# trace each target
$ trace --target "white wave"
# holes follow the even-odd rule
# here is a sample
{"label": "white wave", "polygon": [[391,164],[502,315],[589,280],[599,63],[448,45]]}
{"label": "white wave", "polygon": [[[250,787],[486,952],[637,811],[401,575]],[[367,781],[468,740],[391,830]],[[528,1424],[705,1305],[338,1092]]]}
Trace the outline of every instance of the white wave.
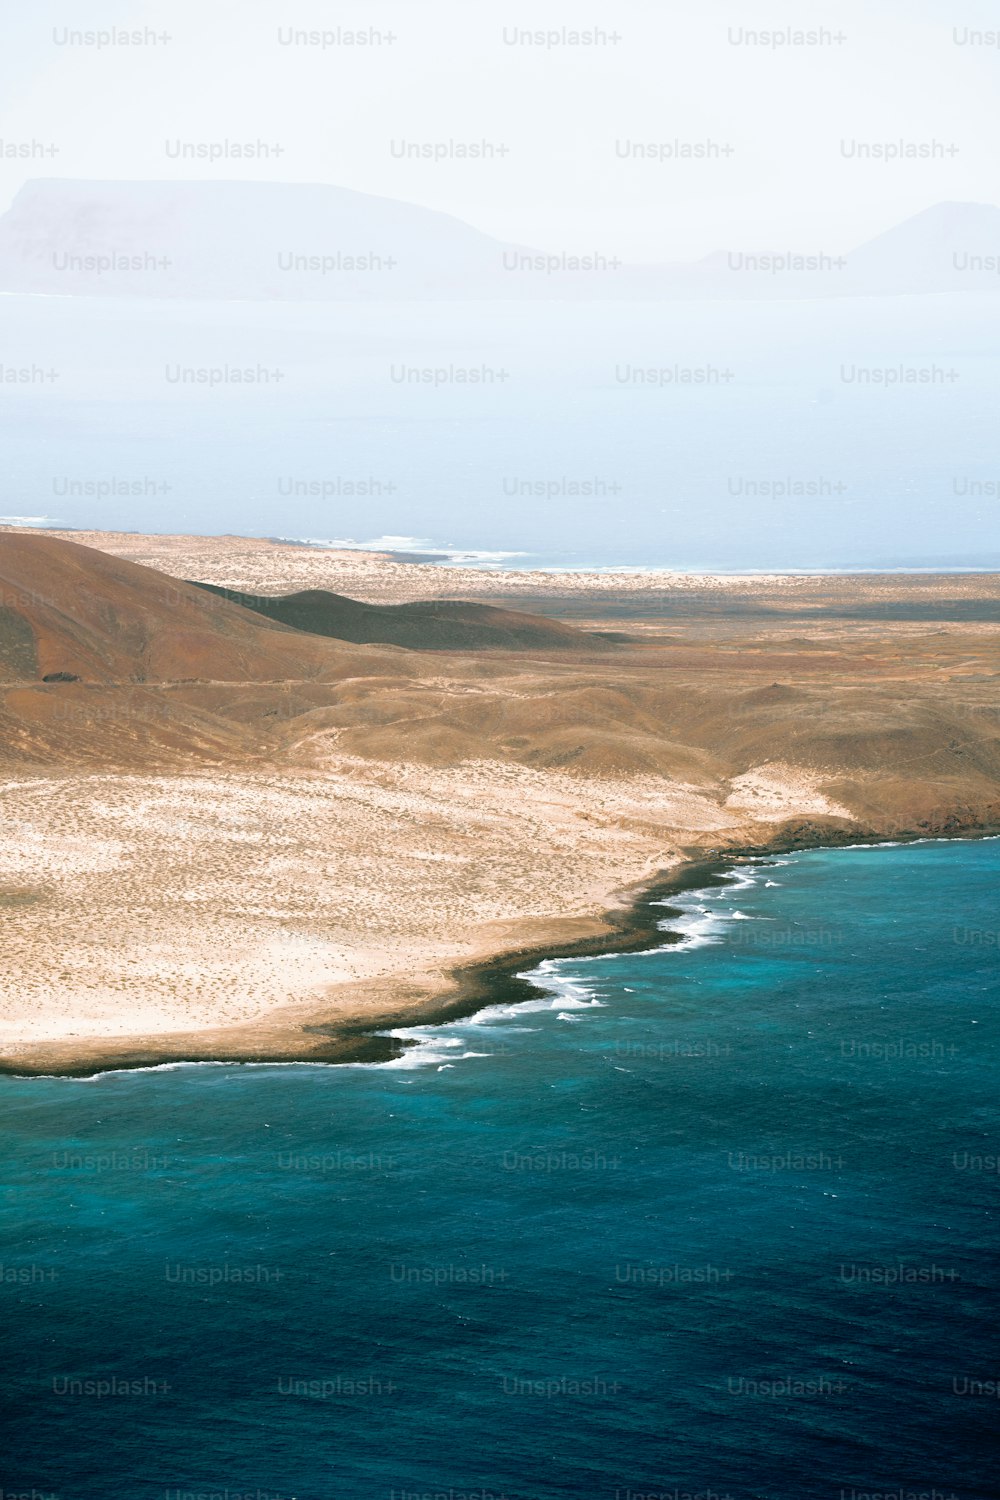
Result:
{"label": "white wave", "polygon": [[646,951],[661,953],[678,953],[722,941],[719,925],[724,919],[722,914],[709,911],[700,905],[691,910],[679,904],[680,916],[664,919],[658,926],[660,931],[681,939]]}
{"label": "white wave", "polygon": [[446,1024],[397,1028],[380,1034],[418,1043],[417,1047],[410,1047],[399,1057],[380,1064],[357,1064],[353,1066],[382,1066],[399,1069],[436,1065],[438,1070],[455,1062],[494,1054],[474,1050],[454,1051],[466,1045],[464,1033],[473,1030],[482,1038],[484,1033],[496,1032],[503,1035],[534,1032],[539,1028],[509,1023],[521,1020],[525,1014],[548,1014],[559,1020],[578,1022],[582,1017],[575,1013],[606,1007],[607,1003],[578,980],[560,974],[557,965],[568,960],[543,960],[535,970],[519,974],[544,992],[523,1002],[501,1003],[485,1007],[474,1014]]}
{"label": "white wave", "polygon": [[759,881],[749,881],[745,882],[734,882],[698,893],[703,900],[716,902],[727,900],[753,886],[758,885]]}
{"label": "white wave", "polygon": [[[606,1004],[584,982],[561,973],[556,965],[562,962],[575,962],[575,960],[549,960],[542,960],[535,970],[518,973],[517,978],[525,979],[546,992],[539,1002],[528,1001],[527,1004],[543,1009],[561,1006],[583,1008],[602,1007]],[[523,1004],[515,1009],[524,1009]]]}
{"label": "white wave", "polygon": [[298,1061],[243,1062],[234,1060],[187,1060],[135,1066],[103,1069],[88,1075],[56,1074],[19,1074],[12,1072],[9,1076],[25,1078],[36,1078],[65,1083],[98,1083],[102,1080],[113,1076],[185,1069],[212,1068],[248,1069],[309,1067],[307,1068],[335,1068],[341,1064],[303,1059]]}
{"label": "white wave", "polygon": [[[576,956],[571,959],[542,960],[542,963],[572,963],[575,969],[579,965],[595,963],[605,963],[629,957],[629,952],[612,951],[605,953],[596,953]],[[527,977],[523,974],[517,977]],[[660,903],[669,905],[670,903]]]}
{"label": "white wave", "polygon": [[[446,1050],[461,1043],[455,1039],[437,1037],[420,1040],[418,1045],[407,1048],[398,1057],[379,1063],[346,1065],[386,1068],[396,1070],[407,1070],[434,1065],[439,1072],[443,1066],[451,1066],[466,1059],[487,1055],[471,1051],[456,1053]],[[405,1032],[393,1033],[378,1033],[382,1035],[398,1035],[405,1038]]]}
{"label": "white wave", "polygon": [[445,557],[450,564],[491,565],[503,563],[510,559],[527,557],[532,554],[518,551],[470,549],[456,548],[450,545],[436,545],[431,539],[398,535],[383,535],[365,540],[346,538],[325,539],[312,537],[298,538],[280,538],[279,540],[306,546],[336,550],[403,553],[435,559]]}
{"label": "white wave", "polygon": [[[835,846],[840,849],[847,850],[854,850],[878,848],[889,848],[904,847],[906,842],[918,842],[916,841],[887,841],[879,841]],[[830,846],[817,846],[816,852],[826,852]]]}
{"label": "white wave", "polygon": [[466,1060],[493,1056],[492,1052],[468,1048],[465,1037],[450,1034],[469,1022],[464,1021],[434,1025],[402,1027],[376,1033],[381,1036],[391,1037],[416,1044],[408,1047],[398,1056],[383,1062],[348,1063],[339,1065],[347,1067],[386,1068],[402,1070],[433,1066],[439,1071]]}
{"label": "white wave", "polygon": [[934,837],[929,836],[895,841],[889,840],[877,840],[866,842],[835,846],[829,846],[819,845],[802,852],[837,852],[841,850],[880,849],[906,847],[918,844],[933,843],[972,842],[973,840],[964,838]]}
{"label": "white wave", "polygon": [[500,1004],[487,1007],[471,1015],[453,1023],[456,1027],[492,1027],[498,1030],[502,1028],[505,1033],[521,1031],[528,1032],[538,1030],[534,1027],[508,1025],[507,1022],[527,1012],[550,1009],[549,1004],[539,1004],[528,1001],[522,1004]]}

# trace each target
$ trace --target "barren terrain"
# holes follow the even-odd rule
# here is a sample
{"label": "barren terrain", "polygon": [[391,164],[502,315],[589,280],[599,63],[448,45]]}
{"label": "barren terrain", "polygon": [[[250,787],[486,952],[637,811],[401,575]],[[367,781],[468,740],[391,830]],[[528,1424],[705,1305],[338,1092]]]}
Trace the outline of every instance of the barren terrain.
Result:
{"label": "barren terrain", "polygon": [[[180,1058],[382,1056],[370,1031],[475,995],[475,965],[498,955],[604,940],[633,893],[697,853],[792,842],[981,831],[1000,828],[1000,650],[988,613],[1000,597],[996,577],[699,581],[697,588],[629,575],[616,590],[566,575],[486,575],[232,539],[118,537],[62,538],[0,533],[0,810],[0,907],[4,932],[0,1008],[0,1067],[39,1072]],[[432,595],[429,577],[443,593],[524,608],[523,577],[544,577],[544,612],[632,637],[611,647],[527,631],[522,650],[432,651],[330,639],[291,629],[181,581],[191,577],[261,593],[320,586],[381,602]],[[894,618],[865,613],[892,602]]]}

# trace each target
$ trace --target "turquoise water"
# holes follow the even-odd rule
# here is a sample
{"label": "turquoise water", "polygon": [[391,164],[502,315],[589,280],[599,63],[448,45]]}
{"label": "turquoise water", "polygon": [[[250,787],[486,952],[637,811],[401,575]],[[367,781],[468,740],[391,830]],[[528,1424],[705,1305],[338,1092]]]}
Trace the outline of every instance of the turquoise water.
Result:
{"label": "turquoise water", "polygon": [[4,1402],[15,1414],[0,1471],[3,1489],[80,1500],[206,1494],[311,1500],[427,1495],[525,1500],[698,1494],[776,1500],[908,1490],[964,1499],[994,1495],[998,1197],[997,966],[999,841],[802,853],[743,867],[729,883],[678,898],[684,941],[660,952],[543,965],[544,998],[416,1033],[422,1045],[387,1067],[185,1067],[73,1080],[0,1080],[7,1168],[0,1203]]}

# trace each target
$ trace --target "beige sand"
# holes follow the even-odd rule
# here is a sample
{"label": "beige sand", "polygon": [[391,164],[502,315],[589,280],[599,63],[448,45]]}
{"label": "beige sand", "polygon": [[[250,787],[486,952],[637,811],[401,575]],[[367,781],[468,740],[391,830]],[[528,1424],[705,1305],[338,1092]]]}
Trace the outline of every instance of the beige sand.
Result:
{"label": "beige sand", "polygon": [[[629,783],[592,783],[583,806],[579,786],[568,778],[490,762],[442,771],[365,761],[342,762],[319,775],[96,776],[10,783],[0,789],[5,834],[0,852],[0,901],[4,902],[4,971],[0,984],[0,1046],[8,1057],[24,1042],[73,1037],[145,1035],[255,1020],[281,1005],[349,984],[356,999],[379,996],[387,980],[420,985],[458,963],[524,940],[533,925],[562,918],[600,918],[612,890],[642,880],[676,857],[666,830],[686,825],[695,835],[732,825],[713,802],[694,791]],[[628,825],[648,822],[646,834]]]}

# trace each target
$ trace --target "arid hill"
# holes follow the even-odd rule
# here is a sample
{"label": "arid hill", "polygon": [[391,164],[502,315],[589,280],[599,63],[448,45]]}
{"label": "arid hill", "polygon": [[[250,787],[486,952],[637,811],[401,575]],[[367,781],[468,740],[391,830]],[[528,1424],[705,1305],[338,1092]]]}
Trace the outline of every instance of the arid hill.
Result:
{"label": "arid hill", "polygon": [[363,670],[386,670],[383,658],[308,639],[277,622],[265,622],[260,616],[154,570],[73,542],[44,536],[7,532],[0,534],[0,673],[8,680],[80,679],[99,683],[138,683],[188,679],[229,680],[332,678]]}
{"label": "arid hill", "polygon": [[[6,531],[0,535],[0,760],[38,765],[139,766],[186,763],[196,759],[253,760],[269,750],[270,732],[290,698],[289,685],[331,684],[346,679],[405,675],[409,654],[390,648],[371,648],[312,637],[152,569],[67,540]],[[197,703],[183,701],[182,684],[207,684]]]}
{"label": "arid hill", "polygon": [[361,644],[391,644],[412,650],[457,651],[592,651],[609,649],[616,640],[628,638],[611,633],[588,632],[552,619],[476,603],[434,600],[388,605],[372,605],[324,589],[313,589],[282,596],[256,595],[202,582],[198,586],[243,607],[301,631]]}
{"label": "arid hill", "polygon": [[[273,602],[304,621],[340,612],[350,628],[377,629],[385,619],[433,636],[432,622],[491,643],[489,651],[429,649],[328,639],[244,608],[232,598],[73,542],[45,536],[0,534],[0,656],[7,681],[0,706],[4,758],[46,765],[101,764],[136,768],[169,760],[216,759],[317,768],[335,755],[443,769],[481,760],[588,778],[646,776],[716,788],[773,761],[800,767],[865,825],[974,821],[995,801],[1000,781],[995,632],[989,625],[952,624],[946,630],[912,623],[785,624],[746,621],[682,620],[600,652],[606,642],[574,627],[478,605],[416,604],[379,608],[316,591]],[[492,632],[498,617],[519,648],[499,650]]]}

